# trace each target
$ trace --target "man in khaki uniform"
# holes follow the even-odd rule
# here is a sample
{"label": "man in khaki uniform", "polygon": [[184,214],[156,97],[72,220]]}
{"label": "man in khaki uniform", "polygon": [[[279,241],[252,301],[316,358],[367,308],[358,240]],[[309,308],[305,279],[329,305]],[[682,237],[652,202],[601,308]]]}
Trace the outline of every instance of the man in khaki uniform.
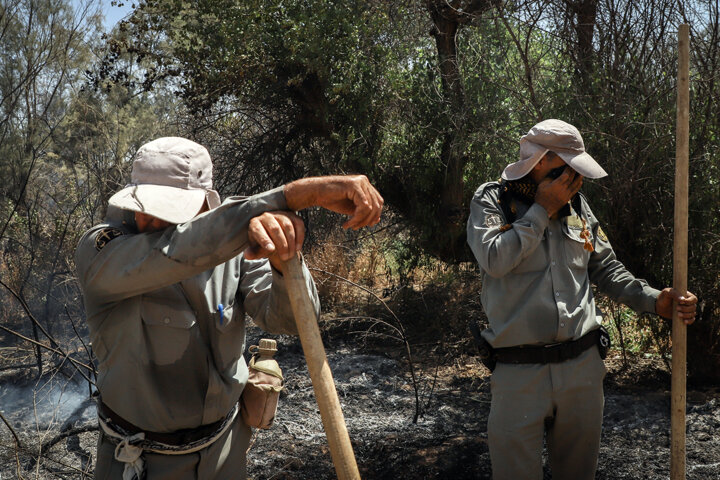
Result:
{"label": "man in khaki uniform", "polygon": [[[99,441],[95,477],[99,479],[241,479],[246,477],[246,454],[251,432],[238,413],[238,401],[249,375],[244,358],[246,312],[262,328],[273,333],[297,333],[282,273],[283,261],[297,254],[303,242],[304,224],[293,212],[311,206],[321,206],[350,216],[344,227],[357,228],[378,223],[383,200],[364,176],[317,177],[298,180],[282,187],[249,197],[231,197],[221,204],[219,196],[212,188],[212,165],[206,148],[184,138],[166,137],[147,143],[138,152],[133,164],[132,183],[111,198],[107,219],[84,234],[76,251],[77,272],[83,292],[92,345],[98,361],[98,414],[102,430]],[[305,266],[306,286],[319,311],[316,288]]]}
{"label": "man in khaki uniform", "polygon": [[520,160],[505,167],[501,181],[483,184],[473,197],[467,229],[468,242],[481,268],[483,305],[490,325],[482,334],[488,365],[494,366],[491,381],[492,400],[488,424],[488,440],[494,478],[511,480],[542,479],[542,449],[545,436],[553,479],[578,480],[594,478],[597,465],[604,402],[602,382],[606,371],[599,351],[607,347],[607,337],[600,329],[602,316],[595,303],[591,283],[615,301],[621,302],[640,312],[652,312],[671,319],[673,300],[677,298],[680,317],[688,324],[694,321],[697,299],[690,291],[680,295],[669,288],[659,291],[633,276],[616,258],[608,238],[584,197],[579,192],[584,177],[599,178],[608,175],[585,150],[581,135],[575,127],[559,120],[546,120],[535,125],[520,141]]}

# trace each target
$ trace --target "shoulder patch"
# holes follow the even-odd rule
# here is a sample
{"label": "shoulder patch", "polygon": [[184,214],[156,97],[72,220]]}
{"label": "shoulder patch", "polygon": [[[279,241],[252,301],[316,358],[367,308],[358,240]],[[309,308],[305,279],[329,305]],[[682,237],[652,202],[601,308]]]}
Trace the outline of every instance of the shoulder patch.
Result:
{"label": "shoulder patch", "polygon": [[99,251],[106,246],[108,242],[124,234],[124,232],[117,228],[110,227],[106,227],[101,230],[97,233],[96,238],[95,245],[97,250]]}
{"label": "shoulder patch", "polygon": [[604,242],[608,242],[609,241],[607,236],[603,230],[599,225],[598,227],[597,234],[599,238],[601,238]]}
{"label": "shoulder patch", "polygon": [[486,228],[491,228],[500,227],[503,225],[503,221],[499,214],[492,214],[487,216],[485,220],[484,225]]}

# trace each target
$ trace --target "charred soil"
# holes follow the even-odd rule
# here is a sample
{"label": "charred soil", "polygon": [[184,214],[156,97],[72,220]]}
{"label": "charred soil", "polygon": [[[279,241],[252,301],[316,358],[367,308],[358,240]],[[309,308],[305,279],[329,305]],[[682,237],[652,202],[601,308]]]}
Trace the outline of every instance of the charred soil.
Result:
{"label": "charred soil", "polygon": [[[369,479],[430,479],[491,479],[486,427],[490,404],[490,374],[466,346],[419,354],[416,367],[420,383],[421,416],[415,424],[412,420],[416,412],[415,390],[404,359],[397,353],[368,353],[349,342],[329,340],[328,356],[362,477]],[[630,358],[627,366],[617,357],[607,359],[606,398],[603,432],[597,479],[669,479],[670,437],[670,376],[661,360]],[[249,455],[249,467],[254,479],[311,479],[336,478],[300,349],[289,345],[280,356],[288,381],[276,423],[271,430],[259,432]],[[688,392],[687,425],[687,479],[720,479],[720,438],[716,434],[720,426],[720,390],[690,385]],[[551,478],[551,471],[546,466],[544,478]]]}
{"label": "charred soil", "polygon": [[[364,479],[484,479],[492,476],[485,428],[490,405],[490,374],[480,363],[469,340],[449,345],[413,345],[416,382],[412,381],[404,351],[393,341],[373,341],[366,337],[325,329],[324,342],[361,474]],[[0,477],[33,479],[92,478],[97,427],[86,384],[61,376],[58,369],[54,378],[38,380],[26,374],[27,368],[5,368],[0,371],[0,410],[10,425],[0,424]],[[605,417],[597,479],[669,479],[670,434],[670,376],[662,360],[631,357],[626,366],[618,356],[607,360]],[[247,460],[252,479],[332,479],[335,474],[300,343],[293,337],[275,336],[279,341],[278,359],[287,380],[273,428],[257,432]],[[720,390],[716,387],[689,384],[687,399],[687,479],[698,480],[720,479]],[[251,327],[248,344],[256,343],[263,333]],[[20,448],[16,444],[13,433],[18,437]],[[546,467],[545,478],[552,478]]]}

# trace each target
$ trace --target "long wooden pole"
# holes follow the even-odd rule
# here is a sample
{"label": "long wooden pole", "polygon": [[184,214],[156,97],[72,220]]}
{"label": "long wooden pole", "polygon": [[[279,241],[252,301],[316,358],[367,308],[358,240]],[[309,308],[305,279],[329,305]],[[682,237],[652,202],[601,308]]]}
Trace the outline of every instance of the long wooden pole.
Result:
{"label": "long wooden pole", "polygon": [[[679,51],[677,89],[676,159],[675,186],[673,287],[684,295],[687,290],[687,275],[688,271],[687,260],[688,243],[689,141],[689,25],[680,24],[678,34],[678,45]],[[686,326],[677,313],[677,305],[675,302],[673,311],[672,328],[671,451],[671,480],[685,479],[686,471],[686,345]]]}
{"label": "long wooden pole", "polygon": [[295,257],[284,264],[286,268],[284,274],[290,300],[313,387],[337,476],[339,480],[359,480],[360,476],[333,379],[321,337],[313,304],[307,294],[306,282],[299,257]]}

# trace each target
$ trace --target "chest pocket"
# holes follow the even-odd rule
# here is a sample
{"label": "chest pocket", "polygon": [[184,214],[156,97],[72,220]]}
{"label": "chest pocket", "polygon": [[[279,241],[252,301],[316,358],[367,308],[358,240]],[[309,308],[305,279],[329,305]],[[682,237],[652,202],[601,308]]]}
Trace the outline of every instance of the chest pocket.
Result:
{"label": "chest pocket", "polygon": [[[562,228],[566,240],[563,244],[568,265],[572,268],[585,270],[587,267],[591,253],[585,249],[585,239],[581,237],[582,227],[582,222],[577,216],[569,216],[563,223]],[[591,243],[593,242],[592,233],[589,239]]]}
{"label": "chest pocket", "polygon": [[141,302],[141,315],[144,326],[144,335],[150,362],[160,365],[165,365],[173,363],[180,359],[187,351],[195,332],[196,316],[181,290],[178,286],[174,285],[151,292],[143,296]]}
{"label": "chest pocket", "polygon": [[183,297],[182,303],[176,302],[171,302],[161,298],[143,296],[141,307],[141,315],[144,323],[148,325],[159,326],[182,329],[190,329],[196,322],[196,316],[187,302]]}
{"label": "chest pocket", "polygon": [[221,317],[219,310],[216,310],[213,314],[213,318],[216,329],[220,332],[224,333],[235,328],[239,322],[237,320],[238,315],[243,315],[244,313],[241,303],[237,305],[234,298],[226,303],[223,308],[223,312]]}

